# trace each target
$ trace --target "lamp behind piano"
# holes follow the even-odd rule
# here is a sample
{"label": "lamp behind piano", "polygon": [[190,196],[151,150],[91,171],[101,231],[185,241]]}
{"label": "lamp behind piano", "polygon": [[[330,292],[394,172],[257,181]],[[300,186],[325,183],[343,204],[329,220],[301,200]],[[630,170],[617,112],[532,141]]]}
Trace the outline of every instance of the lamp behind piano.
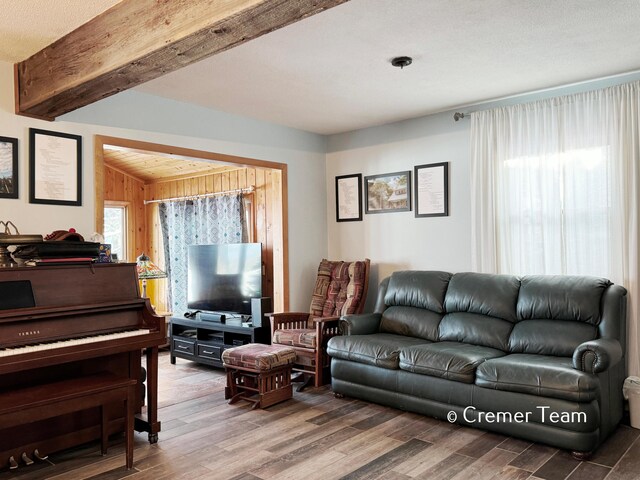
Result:
{"label": "lamp behind piano", "polygon": [[147,298],[146,283],[147,279],[155,279],[166,278],[167,274],[151,261],[149,257],[142,253],[137,259],[137,267],[138,277],[142,282],[142,289],[143,287],[142,296],[143,298]]}

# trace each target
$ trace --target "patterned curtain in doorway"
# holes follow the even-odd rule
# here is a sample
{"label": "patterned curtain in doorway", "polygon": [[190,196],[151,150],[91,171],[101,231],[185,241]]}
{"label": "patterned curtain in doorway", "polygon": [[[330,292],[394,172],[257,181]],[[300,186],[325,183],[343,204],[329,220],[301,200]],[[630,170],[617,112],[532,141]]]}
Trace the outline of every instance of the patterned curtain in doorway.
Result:
{"label": "patterned curtain in doorway", "polygon": [[175,314],[181,314],[187,310],[187,258],[189,245],[210,244],[225,244],[248,242],[242,195],[219,196],[199,198],[191,200],[164,202],[158,206],[164,244],[165,262],[169,287],[169,304]]}

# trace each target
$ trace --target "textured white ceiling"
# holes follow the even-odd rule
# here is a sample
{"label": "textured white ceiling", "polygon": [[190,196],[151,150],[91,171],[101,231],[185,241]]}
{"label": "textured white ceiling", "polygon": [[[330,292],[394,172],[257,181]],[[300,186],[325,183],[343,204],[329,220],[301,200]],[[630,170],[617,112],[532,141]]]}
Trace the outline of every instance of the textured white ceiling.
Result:
{"label": "textured white ceiling", "polygon": [[[640,70],[640,0],[353,0],[351,1],[138,87],[140,91],[323,134],[335,133],[410,118],[496,98],[627,72]],[[20,61],[117,2],[113,0],[0,0],[0,60]],[[414,63],[403,70],[390,67],[390,58],[400,55],[412,55]]]}
{"label": "textured white ceiling", "polygon": [[14,63],[25,59],[43,48],[109,8],[121,0],[0,0],[0,60]]}
{"label": "textured white ceiling", "polygon": [[[138,87],[142,91],[323,134],[331,134],[423,115],[486,100],[640,69],[640,0],[353,0],[344,4]],[[413,56],[414,64],[402,70],[390,66],[389,59],[399,55]]]}

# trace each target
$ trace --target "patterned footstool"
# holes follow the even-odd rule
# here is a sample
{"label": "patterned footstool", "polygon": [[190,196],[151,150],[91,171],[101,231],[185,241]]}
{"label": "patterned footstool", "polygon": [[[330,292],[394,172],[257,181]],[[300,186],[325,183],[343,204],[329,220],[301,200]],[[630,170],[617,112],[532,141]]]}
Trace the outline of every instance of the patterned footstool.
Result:
{"label": "patterned footstool", "polygon": [[244,400],[255,403],[251,409],[268,407],[292,397],[291,374],[292,365],[296,357],[295,349],[289,347],[276,345],[251,344],[230,348],[223,351],[222,358],[227,375],[227,384],[225,390],[225,399],[230,399],[229,404],[233,404],[239,400]]}

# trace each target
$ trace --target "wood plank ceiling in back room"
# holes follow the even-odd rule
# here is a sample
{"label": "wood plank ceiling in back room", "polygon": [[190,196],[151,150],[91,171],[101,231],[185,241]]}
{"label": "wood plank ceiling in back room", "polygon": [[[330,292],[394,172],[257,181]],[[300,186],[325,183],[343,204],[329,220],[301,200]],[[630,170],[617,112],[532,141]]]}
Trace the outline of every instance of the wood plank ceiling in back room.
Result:
{"label": "wood plank ceiling in back room", "polygon": [[176,158],[155,153],[123,148],[114,148],[107,146],[104,150],[104,161],[106,165],[128,175],[140,180],[144,183],[148,184],[175,179],[201,176],[241,168],[236,166],[221,165],[211,162],[196,160],[180,157]]}

